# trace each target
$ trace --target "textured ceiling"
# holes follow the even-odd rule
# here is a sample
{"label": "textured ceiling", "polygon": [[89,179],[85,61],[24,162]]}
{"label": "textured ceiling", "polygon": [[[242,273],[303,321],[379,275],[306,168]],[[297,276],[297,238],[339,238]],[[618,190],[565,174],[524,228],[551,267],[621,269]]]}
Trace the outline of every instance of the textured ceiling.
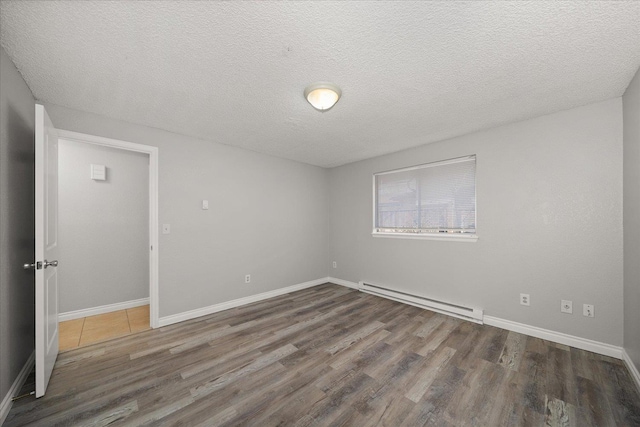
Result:
{"label": "textured ceiling", "polygon": [[[325,167],[331,167],[506,123],[533,117],[622,95],[640,63],[640,2],[238,2],[110,2],[4,1],[0,3],[1,43],[39,100]],[[333,109],[323,114],[313,109],[302,97],[306,85],[319,80],[329,80],[342,87],[343,97]]]}

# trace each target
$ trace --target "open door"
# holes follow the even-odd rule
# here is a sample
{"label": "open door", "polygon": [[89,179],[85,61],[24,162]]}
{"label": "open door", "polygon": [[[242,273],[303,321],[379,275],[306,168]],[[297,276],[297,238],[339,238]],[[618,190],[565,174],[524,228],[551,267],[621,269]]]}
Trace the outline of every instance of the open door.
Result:
{"label": "open door", "polygon": [[57,272],[58,258],[58,135],[43,105],[36,104],[35,110],[35,264],[30,266],[35,269],[35,333],[36,397],[44,396],[58,353],[58,276]]}

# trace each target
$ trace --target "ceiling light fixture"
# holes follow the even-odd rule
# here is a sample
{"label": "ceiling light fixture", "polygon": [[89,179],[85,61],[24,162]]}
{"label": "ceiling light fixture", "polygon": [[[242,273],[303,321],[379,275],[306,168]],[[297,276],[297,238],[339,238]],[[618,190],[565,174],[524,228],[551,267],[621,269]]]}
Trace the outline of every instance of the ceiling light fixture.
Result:
{"label": "ceiling light fixture", "polygon": [[337,103],[341,96],[341,89],[334,84],[327,82],[318,82],[307,86],[304,92],[305,99],[316,109],[322,112],[329,110]]}

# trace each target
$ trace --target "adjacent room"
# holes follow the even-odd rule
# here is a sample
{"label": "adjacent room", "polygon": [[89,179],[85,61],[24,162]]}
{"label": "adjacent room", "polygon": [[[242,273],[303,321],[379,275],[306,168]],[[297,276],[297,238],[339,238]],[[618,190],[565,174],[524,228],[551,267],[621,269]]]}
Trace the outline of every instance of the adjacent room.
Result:
{"label": "adjacent room", "polygon": [[349,1],[0,1],[0,424],[8,426],[170,425],[245,426],[640,426],[640,1],[435,1],[431,2]]}

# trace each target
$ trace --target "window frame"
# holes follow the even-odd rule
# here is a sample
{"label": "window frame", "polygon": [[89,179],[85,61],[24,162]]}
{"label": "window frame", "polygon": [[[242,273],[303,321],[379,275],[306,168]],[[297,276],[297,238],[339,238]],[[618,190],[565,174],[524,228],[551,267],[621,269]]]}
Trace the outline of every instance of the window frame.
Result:
{"label": "window frame", "polygon": [[[372,232],[372,237],[408,239],[439,240],[465,242],[475,242],[478,240],[477,225],[477,183],[476,179],[477,173],[477,154],[458,157],[411,166],[373,173],[372,180],[373,203]],[[471,234],[459,233],[432,233],[408,232],[404,233],[400,232],[390,232],[378,231],[377,222],[377,200],[378,192],[376,180],[377,176],[395,173],[399,173],[413,170],[447,165],[467,161],[473,158],[476,166],[476,176],[474,176],[475,194],[475,210],[476,222],[475,233]]]}

